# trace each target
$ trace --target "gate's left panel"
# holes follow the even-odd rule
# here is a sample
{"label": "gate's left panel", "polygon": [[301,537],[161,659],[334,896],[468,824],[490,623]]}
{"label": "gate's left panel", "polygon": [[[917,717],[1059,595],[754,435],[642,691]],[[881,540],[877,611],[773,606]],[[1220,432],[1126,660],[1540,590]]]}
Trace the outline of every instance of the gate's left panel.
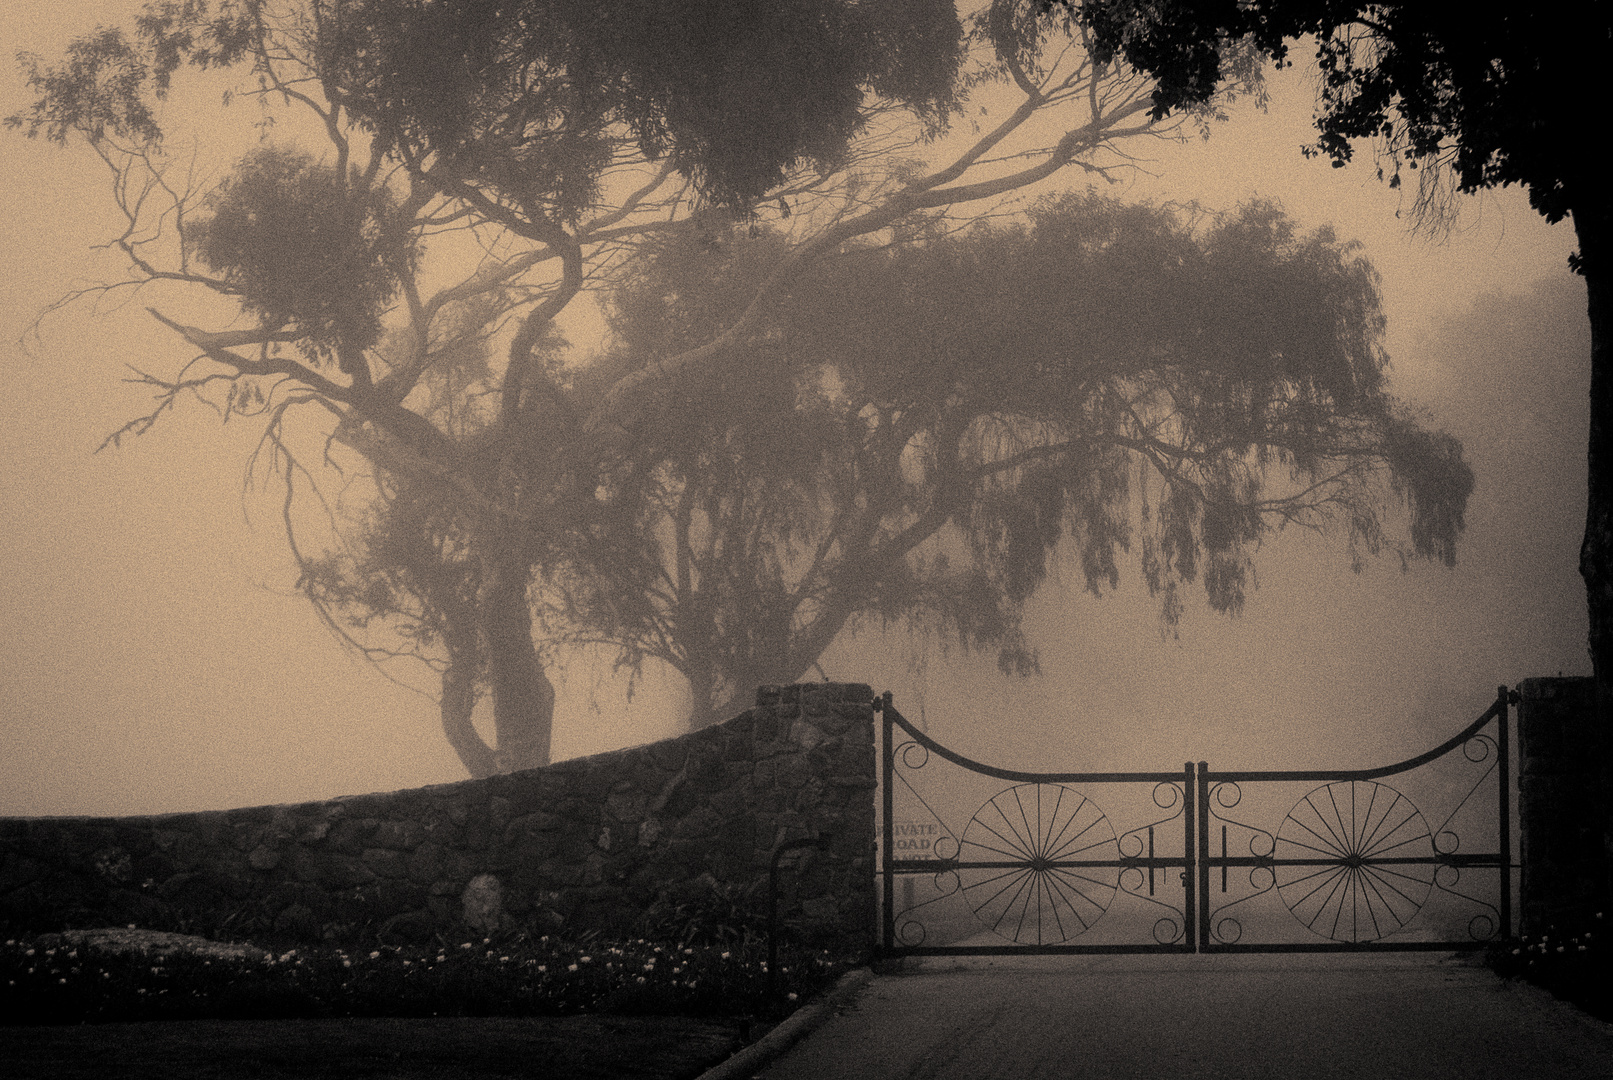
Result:
{"label": "gate's left panel", "polygon": [[971,760],[929,738],[895,710],[887,696],[883,703],[881,783],[881,845],[882,949],[888,956],[956,953],[1193,951],[1197,925],[1191,847],[1195,830],[1192,767],[1170,773],[1034,773],[1003,769]]}

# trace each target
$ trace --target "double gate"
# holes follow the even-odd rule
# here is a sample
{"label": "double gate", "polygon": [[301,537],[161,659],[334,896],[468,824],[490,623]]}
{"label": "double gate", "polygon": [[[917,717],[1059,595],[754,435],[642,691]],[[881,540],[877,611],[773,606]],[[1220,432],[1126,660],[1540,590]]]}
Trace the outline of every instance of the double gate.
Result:
{"label": "double gate", "polygon": [[1130,952],[1332,951],[1477,948],[1510,934],[1512,883],[1508,689],[1503,685],[1488,710],[1446,742],[1416,757],[1380,768],[1308,771],[1220,771],[1192,761],[1175,771],[1037,773],[998,768],[971,760],[933,740],[895,710],[889,692],[882,697],[882,952],[886,955]]}

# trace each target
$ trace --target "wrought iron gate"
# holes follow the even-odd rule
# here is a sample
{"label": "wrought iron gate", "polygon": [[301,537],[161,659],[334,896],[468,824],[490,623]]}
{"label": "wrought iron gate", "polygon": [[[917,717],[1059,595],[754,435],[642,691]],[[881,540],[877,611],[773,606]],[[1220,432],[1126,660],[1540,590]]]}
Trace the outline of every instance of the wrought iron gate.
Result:
{"label": "wrought iron gate", "polygon": [[[882,710],[882,952],[887,955],[1135,952],[1326,951],[1477,948],[1511,933],[1509,705],[1517,699],[1502,686],[1493,704],[1464,730],[1424,754],[1381,768],[1309,771],[1217,771],[1201,760],[1174,771],[1036,773],[997,768],[971,760],[931,739],[896,711],[887,692],[876,707]],[[1428,818],[1418,804],[1441,808]]]}

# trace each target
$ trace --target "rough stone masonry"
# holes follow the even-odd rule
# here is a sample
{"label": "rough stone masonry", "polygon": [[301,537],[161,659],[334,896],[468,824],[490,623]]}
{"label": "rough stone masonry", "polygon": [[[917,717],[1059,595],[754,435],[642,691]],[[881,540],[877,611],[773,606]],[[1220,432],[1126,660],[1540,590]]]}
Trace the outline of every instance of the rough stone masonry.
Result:
{"label": "rough stone masonry", "polygon": [[759,688],[755,707],[727,722],[666,741],[480,780],[307,803],[159,816],[0,818],[0,933],[30,933],[126,924],[226,937],[308,941],[365,936],[402,940],[520,927],[566,932],[631,933],[657,911],[717,909],[723,904],[764,905],[769,857],[787,839],[824,838],[828,848],[790,856],[796,872],[783,875],[785,912],[813,940],[866,952],[873,947],[875,922],[873,693],[867,685],[828,683]]}

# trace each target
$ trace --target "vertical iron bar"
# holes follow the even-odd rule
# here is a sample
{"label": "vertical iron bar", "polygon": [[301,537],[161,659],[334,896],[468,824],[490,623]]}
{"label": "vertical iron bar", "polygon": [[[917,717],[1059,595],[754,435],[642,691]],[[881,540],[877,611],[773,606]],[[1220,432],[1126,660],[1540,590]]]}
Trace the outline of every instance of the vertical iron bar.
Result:
{"label": "vertical iron bar", "polygon": [[883,950],[888,953],[895,948],[894,920],[894,877],[893,860],[894,838],[893,808],[894,759],[893,736],[893,694],[887,690],[882,696],[883,743],[882,754],[882,809],[883,813],[881,865],[883,874],[882,923]]}
{"label": "vertical iron bar", "polygon": [[1148,828],[1149,894],[1152,898],[1155,893],[1155,855],[1154,826],[1150,824]]}
{"label": "vertical iron bar", "polygon": [[1509,710],[1510,698],[1507,686],[1498,687],[1496,708],[1498,717],[1499,812],[1500,864],[1500,913],[1501,925],[1498,929],[1497,939],[1504,940],[1512,934],[1511,873],[1512,848],[1510,822],[1510,785]]}
{"label": "vertical iron bar", "polygon": [[1212,946],[1209,886],[1209,772],[1207,762],[1201,760],[1198,764],[1198,795],[1199,801],[1197,858],[1200,871],[1198,876],[1199,896],[1199,951],[1210,951]]}
{"label": "vertical iron bar", "polygon": [[1226,862],[1227,856],[1227,825],[1221,826],[1221,857],[1222,861],[1221,872],[1221,893],[1227,893],[1228,871],[1228,867]]}
{"label": "vertical iron bar", "polygon": [[1191,951],[1199,951],[1195,903],[1196,891],[1194,842],[1197,794],[1194,779],[1194,765],[1189,762],[1184,764],[1184,779],[1183,796],[1185,804],[1184,866],[1181,879],[1184,887],[1184,929],[1185,943]]}

